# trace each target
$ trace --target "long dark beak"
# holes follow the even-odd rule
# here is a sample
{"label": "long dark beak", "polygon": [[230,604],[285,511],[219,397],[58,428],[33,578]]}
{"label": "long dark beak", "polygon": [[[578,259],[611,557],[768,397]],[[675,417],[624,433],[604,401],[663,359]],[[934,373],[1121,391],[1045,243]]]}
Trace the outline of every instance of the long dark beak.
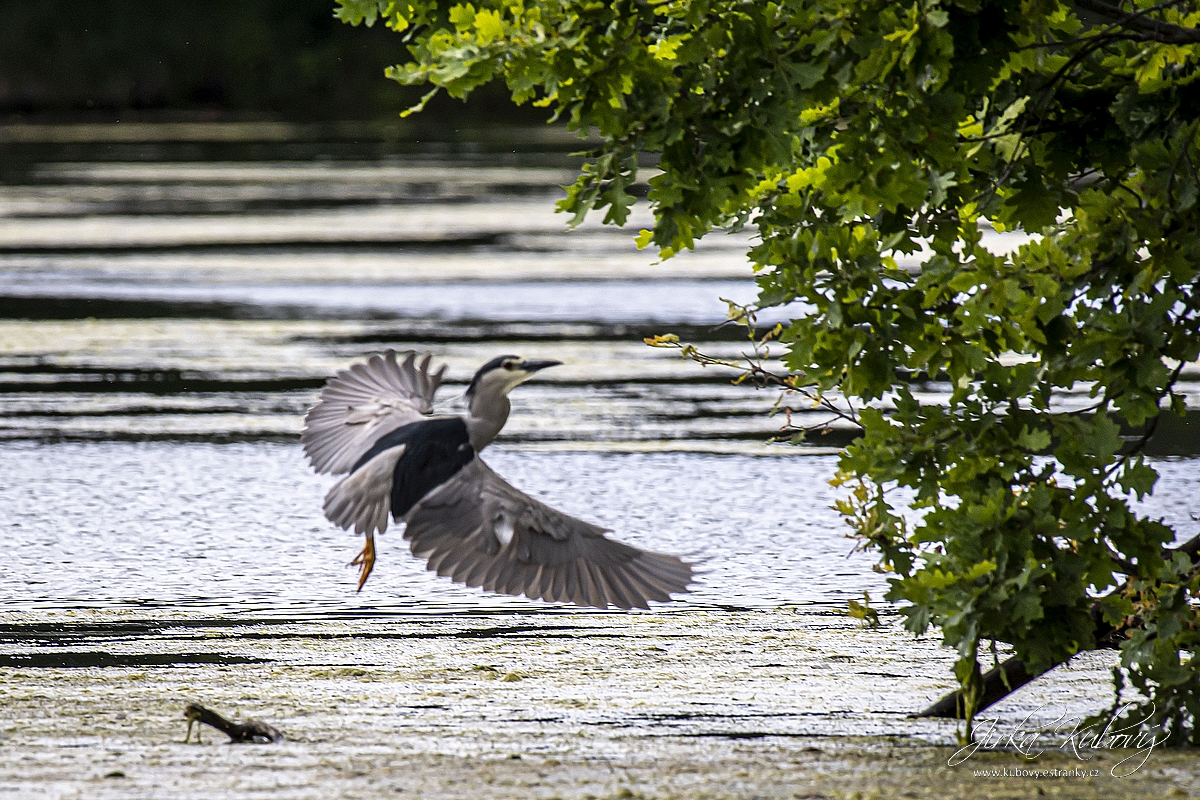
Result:
{"label": "long dark beak", "polygon": [[527,373],[533,373],[543,369],[555,366],[562,365],[563,362],[552,360],[527,360],[522,362],[520,368]]}

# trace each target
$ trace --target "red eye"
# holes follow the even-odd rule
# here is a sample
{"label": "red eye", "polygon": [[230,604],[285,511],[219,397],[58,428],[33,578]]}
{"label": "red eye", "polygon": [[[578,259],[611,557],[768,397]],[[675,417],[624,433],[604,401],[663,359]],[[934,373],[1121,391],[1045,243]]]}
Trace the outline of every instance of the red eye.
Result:
{"label": "red eye", "polygon": [[503,367],[504,369],[509,370],[511,371],[514,367],[514,362],[504,362]]}

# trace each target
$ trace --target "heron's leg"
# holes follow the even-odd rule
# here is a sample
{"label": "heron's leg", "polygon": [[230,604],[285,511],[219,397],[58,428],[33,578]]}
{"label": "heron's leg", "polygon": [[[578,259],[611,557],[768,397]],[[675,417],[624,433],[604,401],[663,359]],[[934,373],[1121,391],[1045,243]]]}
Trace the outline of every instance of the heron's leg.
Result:
{"label": "heron's leg", "polygon": [[186,734],[184,742],[185,744],[190,742],[191,734],[193,726],[195,723],[195,718],[189,715],[188,716],[188,725]]}
{"label": "heron's leg", "polygon": [[375,562],[374,534],[369,532],[366,536],[366,540],[363,548],[349,564],[360,567],[360,572],[358,586],[358,591],[360,591],[367,580],[373,569]]}

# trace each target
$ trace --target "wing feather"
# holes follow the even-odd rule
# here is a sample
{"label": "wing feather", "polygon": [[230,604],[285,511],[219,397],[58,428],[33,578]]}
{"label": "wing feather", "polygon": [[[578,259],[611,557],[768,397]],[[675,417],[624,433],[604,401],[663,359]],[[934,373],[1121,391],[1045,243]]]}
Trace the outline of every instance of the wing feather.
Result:
{"label": "wing feather", "polygon": [[668,602],[673,594],[687,591],[692,579],[692,566],[674,556],[644,551],[606,537],[602,528],[564,514],[516,490],[476,457],[445,483],[413,507],[406,517],[405,536],[414,555],[427,560],[427,568],[461,583],[496,592],[597,607],[648,608],[649,601]]}
{"label": "wing feather", "polygon": [[503,591],[496,586],[503,576],[511,567],[507,558],[501,556],[488,560],[485,565],[479,577],[479,581],[478,585],[488,591],[498,592]]}
{"label": "wing feather", "polygon": [[554,575],[554,571],[546,568],[545,565],[539,565],[533,584],[538,599],[547,600],[553,597],[552,587]]}
{"label": "wing feather", "polygon": [[516,595],[526,594],[531,582],[531,574],[533,570],[529,565],[520,563],[512,563],[507,575],[502,575],[500,580],[504,581],[501,593]]}
{"label": "wing feather", "polygon": [[462,571],[464,576],[462,582],[468,586],[477,587],[482,587],[487,585],[488,581],[488,574],[492,564],[484,558],[474,558],[469,570]]}
{"label": "wing feather", "polygon": [[416,354],[411,351],[398,363],[396,351],[390,350],[341,371],[327,382],[316,405],[306,415],[302,441],[305,452],[317,472],[338,474],[350,471],[380,436],[394,429],[419,420],[432,413],[434,396],[442,381],[445,364],[432,374],[429,370],[430,355],[416,365]]}
{"label": "wing feather", "polygon": [[637,572],[644,582],[660,590],[665,589],[670,583],[656,572],[651,563],[646,560],[640,559],[631,567]]}
{"label": "wing feather", "polygon": [[[601,587],[597,584],[596,579],[589,566],[586,562],[580,561],[578,565],[578,570],[581,577],[581,588],[587,605],[594,606],[598,606],[603,594]],[[604,607],[608,607],[606,602]]]}
{"label": "wing feather", "polygon": [[606,575],[606,580],[613,588],[617,589],[627,604],[623,608],[649,608],[647,601],[649,598],[644,588],[640,587],[633,573],[633,565],[637,563],[635,558],[625,570],[613,571]]}
{"label": "wing feather", "polygon": [[640,579],[646,598],[662,602],[669,598],[669,586],[648,572],[641,558],[631,564],[631,569]]}
{"label": "wing feather", "polygon": [[324,500],[324,510],[327,518],[344,529],[354,528],[355,532],[361,534],[372,534],[386,532],[391,506],[391,496],[396,465],[406,448],[403,444],[379,453],[352,474],[341,479],[331,487]]}
{"label": "wing feather", "polygon": [[623,583],[620,579],[621,571],[613,570],[599,570],[606,589],[606,595],[612,599],[613,604],[624,610],[628,610],[634,607],[637,598],[632,598],[627,595]]}
{"label": "wing feather", "polygon": [[543,597],[544,600],[552,601],[556,598],[562,598],[571,600],[567,590],[569,570],[563,569],[561,570],[547,570],[546,573],[549,577],[549,587]]}
{"label": "wing feather", "polygon": [[597,596],[604,599],[606,604],[611,604],[620,607],[626,604],[618,597],[617,593],[607,584],[604,573],[597,564],[586,563],[585,566],[588,571],[591,581],[597,592]]}
{"label": "wing feather", "polygon": [[474,588],[486,588],[488,584],[488,573],[491,563],[487,557],[478,553],[472,555],[473,560],[472,567],[469,572],[469,578],[463,583]]}
{"label": "wing feather", "polygon": [[563,572],[563,591],[555,598],[559,602],[566,602],[575,603],[581,606],[580,597],[580,575],[574,564],[568,564]]}
{"label": "wing feather", "polygon": [[453,477],[413,507],[406,518],[405,536],[414,555],[427,559],[427,568],[461,583],[500,593],[527,596],[552,602],[568,602],[595,607],[648,608],[649,601],[668,602],[672,594],[686,591],[692,580],[692,566],[675,557],[646,551],[606,538],[604,529],[560,512],[514,489],[476,457]]}
{"label": "wing feather", "polygon": [[427,566],[429,569],[444,577],[448,577],[454,570],[457,566],[457,562],[465,555],[462,552],[452,548],[446,547],[447,548],[435,550],[433,554],[429,559]]}

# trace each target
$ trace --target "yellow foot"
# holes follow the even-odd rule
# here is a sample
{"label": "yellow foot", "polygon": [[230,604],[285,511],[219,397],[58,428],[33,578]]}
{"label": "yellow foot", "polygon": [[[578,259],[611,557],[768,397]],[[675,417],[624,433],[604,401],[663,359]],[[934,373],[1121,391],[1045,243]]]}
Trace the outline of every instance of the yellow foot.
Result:
{"label": "yellow foot", "polygon": [[372,534],[368,534],[363,548],[350,563],[351,566],[360,566],[359,580],[357,590],[360,591],[367,580],[373,569],[375,562],[375,556],[374,539]]}

